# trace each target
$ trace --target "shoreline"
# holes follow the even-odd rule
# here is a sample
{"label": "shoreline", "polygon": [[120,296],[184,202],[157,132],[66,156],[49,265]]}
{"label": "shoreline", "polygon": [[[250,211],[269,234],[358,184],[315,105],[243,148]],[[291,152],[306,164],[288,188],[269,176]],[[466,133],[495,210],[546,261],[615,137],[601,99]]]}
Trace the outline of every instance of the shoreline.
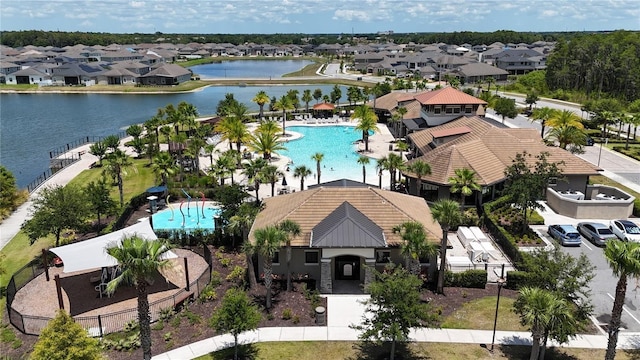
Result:
{"label": "shoreline", "polygon": [[[347,79],[318,76],[305,76],[303,77],[295,77],[271,79],[244,78],[206,79],[197,80],[203,84],[196,84],[194,88],[178,89],[159,89],[159,87],[138,88],[134,86],[110,85],[94,85],[101,88],[96,89],[91,89],[95,86],[87,87],[70,87],[65,86],[57,87],[44,87],[36,89],[6,89],[0,88],[0,94],[105,94],[160,95],[189,93],[201,91],[208,87],[215,86],[275,86],[298,85],[327,84],[340,84],[350,86],[354,85],[367,87],[367,82]],[[120,89],[105,89],[104,86],[116,86]]]}

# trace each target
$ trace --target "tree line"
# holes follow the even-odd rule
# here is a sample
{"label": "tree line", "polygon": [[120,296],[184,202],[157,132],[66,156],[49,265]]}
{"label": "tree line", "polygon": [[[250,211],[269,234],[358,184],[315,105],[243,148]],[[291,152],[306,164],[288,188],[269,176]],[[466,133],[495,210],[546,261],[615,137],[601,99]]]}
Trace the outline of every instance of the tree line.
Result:
{"label": "tree line", "polygon": [[628,31],[617,31],[612,33],[583,35],[577,36],[568,42],[561,38],[547,61],[546,82],[551,90],[562,89],[570,89],[582,91],[590,98],[599,98],[607,95],[626,101],[631,101],[640,98],[640,33]]}
{"label": "tree line", "polygon": [[495,42],[512,43],[532,43],[536,41],[556,41],[560,39],[570,40],[585,33],[573,32],[553,32],[547,33],[519,32],[504,30],[492,32],[476,32],[466,31],[447,33],[398,33],[381,37],[377,34],[372,33],[364,34],[305,34],[299,33],[277,34],[165,34],[161,32],[149,33],[128,33],[70,32],[58,31],[24,30],[22,31],[4,31],[0,40],[0,44],[12,47],[19,47],[28,45],[61,47],[79,44],[106,46],[113,43],[124,44],[151,43],[155,42],[184,43],[194,42],[199,43],[229,43],[234,44],[255,43],[260,44],[265,43],[274,45],[291,44],[301,45],[307,43],[318,45],[323,43],[332,44],[337,43],[341,44],[354,43],[352,37],[368,41],[392,41],[396,43],[407,43],[411,42],[424,44],[442,42],[450,44],[490,44]]}

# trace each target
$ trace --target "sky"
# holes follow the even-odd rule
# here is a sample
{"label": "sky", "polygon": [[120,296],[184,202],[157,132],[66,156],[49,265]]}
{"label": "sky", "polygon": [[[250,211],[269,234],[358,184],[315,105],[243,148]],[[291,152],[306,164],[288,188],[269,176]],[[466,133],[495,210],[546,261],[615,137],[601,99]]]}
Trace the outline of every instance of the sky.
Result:
{"label": "sky", "polygon": [[384,0],[224,0],[25,0],[0,0],[0,31],[33,30],[123,33],[179,33],[215,34],[332,33],[374,33],[391,30],[397,33],[474,31],[481,32],[508,30],[528,32],[555,31],[591,31],[624,29],[629,30],[640,30],[640,0]]}

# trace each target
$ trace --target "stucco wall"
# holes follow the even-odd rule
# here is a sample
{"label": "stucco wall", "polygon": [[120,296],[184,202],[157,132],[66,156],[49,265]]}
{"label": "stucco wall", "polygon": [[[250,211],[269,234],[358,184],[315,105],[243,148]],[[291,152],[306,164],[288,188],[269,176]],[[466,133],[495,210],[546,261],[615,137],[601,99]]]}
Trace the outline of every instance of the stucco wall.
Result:
{"label": "stucco wall", "polygon": [[[547,202],[550,208],[559,214],[578,219],[609,219],[627,218],[631,215],[633,208],[634,197],[618,189],[612,187],[601,185],[589,185],[586,189],[581,191],[585,192],[586,196],[586,200],[576,200],[563,197],[553,189],[549,188],[547,192]],[[626,200],[590,200],[598,193],[613,195],[617,194],[616,197],[626,197]]]}

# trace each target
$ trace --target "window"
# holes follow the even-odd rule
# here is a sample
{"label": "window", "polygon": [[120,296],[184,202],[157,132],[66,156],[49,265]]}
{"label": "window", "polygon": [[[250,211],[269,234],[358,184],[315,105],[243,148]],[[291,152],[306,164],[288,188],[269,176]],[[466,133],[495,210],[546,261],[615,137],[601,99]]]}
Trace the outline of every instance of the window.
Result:
{"label": "window", "polygon": [[465,114],[471,114],[473,109],[472,108],[471,106],[466,106],[465,109]]}
{"label": "window", "polygon": [[275,265],[279,265],[279,251],[276,251],[272,259],[272,264]]}
{"label": "window", "polygon": [[319,252],[317,251],[305,251],[305,265],[317,265],[319,262]]}
{"label": "window", "polygon": [[435,106],[434,109],[434,114],[440,114],[441,112],[441,107],[439,106]]}
{"label": "window", "polygon": [[458,107],[455,107],[453,110],[455,114],[459,114],[461,111],[462,110]]}
{"label": "window", "polygon": [[445,109],[445,113],[448,114],[452,114],[453,112],[453,108],[448,107]]}
{"label": "window", "polygon": [[376,262],[379,263],[386,263],[390,262],[390,251],[377,251],[376,254]]}

